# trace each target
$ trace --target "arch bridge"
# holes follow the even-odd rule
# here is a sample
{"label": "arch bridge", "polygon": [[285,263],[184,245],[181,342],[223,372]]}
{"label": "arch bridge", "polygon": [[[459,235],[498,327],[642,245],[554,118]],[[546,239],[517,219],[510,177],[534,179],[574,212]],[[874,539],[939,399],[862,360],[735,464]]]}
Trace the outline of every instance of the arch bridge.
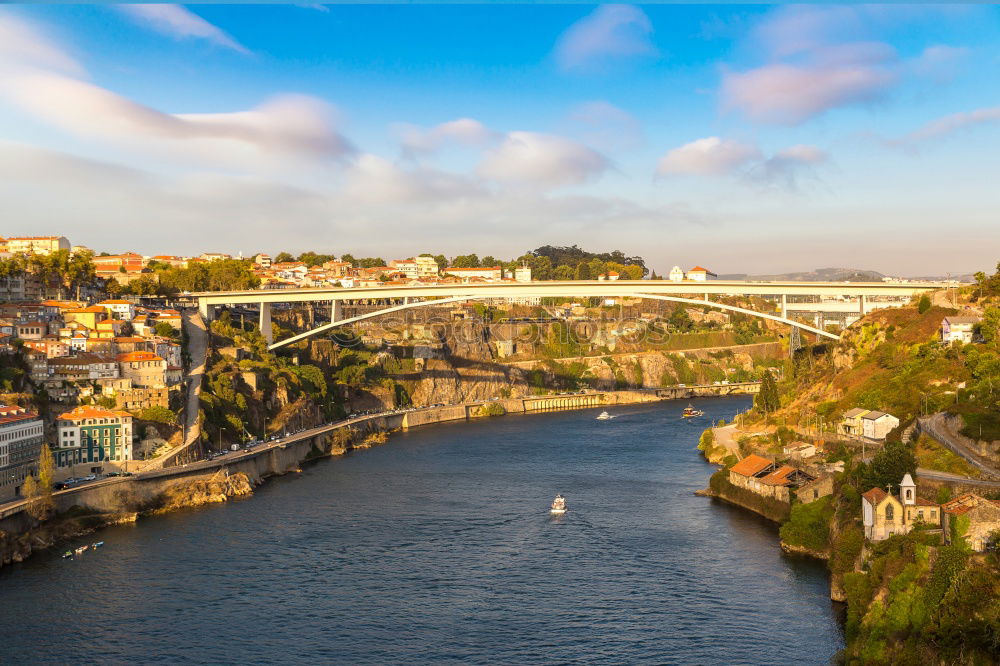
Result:
{"label": "arch bridge", "polygon": [[[548,281],[513,283],[482,283],[415,286],[386,286],[355,288],[330,288],[208,292],[192,294],[204,319],[211,322],[215,306],[227,305],[258,305],[260,329],[272,349],[283,347],[341,326],[397,312],[458,302],[497,299],[529,299],[550,297],[599,298],[629,297],[682,303],[737,312],[781,323],[830,339],[840,339],[837,334],[788,318],[789,297],[805,297],[835,299],[856,299],[860,316],[876,308],[898,306],[915,295],[943,288],[955,287],[955,283],[933,282],[824,282],[686,281],[681,282],[640,280],[636,281]],[[331,322],[274,343],[271,324],[271,306],[276,303],[329,303]],[[740,307],[712,300],[712,296],[757,296],[777,299],[779,303],[774,314]],[[346,319],[341,315],[344,302],[377,302],[386,304],[384,308]]]}

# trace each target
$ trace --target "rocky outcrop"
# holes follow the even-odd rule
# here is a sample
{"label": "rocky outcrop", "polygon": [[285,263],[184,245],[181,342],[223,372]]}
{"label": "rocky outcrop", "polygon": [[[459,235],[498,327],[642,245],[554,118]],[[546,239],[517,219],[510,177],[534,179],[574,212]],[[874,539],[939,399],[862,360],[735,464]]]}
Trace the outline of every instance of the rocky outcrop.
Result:
{"label": "rocky outcrop", "polygon": [[191,479],[178,482],[168,487],[159,498],[158,506],[149,513],[154,514],[165,513],[181,508],[198,506],[229,501],[233,497],[250,496],[253,491],[253,485],[245,473],[228,474],[228,470],[221,470],[209,479]]}
{"label": "rocky outcrop", "polygon": [[116,513],[61,517],[19,533],[0,531],[0,566],[21,562],[37,551],[48,549],[56,545],[88,534],[105,527],[120,524],[134,523],[139,515],[134,512]]}

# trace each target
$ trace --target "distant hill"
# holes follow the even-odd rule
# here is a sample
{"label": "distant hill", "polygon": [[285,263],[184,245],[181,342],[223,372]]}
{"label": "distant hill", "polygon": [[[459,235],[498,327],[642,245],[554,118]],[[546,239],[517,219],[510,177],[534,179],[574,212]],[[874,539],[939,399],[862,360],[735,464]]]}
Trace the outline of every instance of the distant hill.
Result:
{"label": "distant hill", "polygon": [[876,271],[847,268],[821,268],[810,271],[766,275],[730,274],[719,275],[719,279],[740,280],[795,281],[836,281],[859,282],[880,282],[885,275]]}

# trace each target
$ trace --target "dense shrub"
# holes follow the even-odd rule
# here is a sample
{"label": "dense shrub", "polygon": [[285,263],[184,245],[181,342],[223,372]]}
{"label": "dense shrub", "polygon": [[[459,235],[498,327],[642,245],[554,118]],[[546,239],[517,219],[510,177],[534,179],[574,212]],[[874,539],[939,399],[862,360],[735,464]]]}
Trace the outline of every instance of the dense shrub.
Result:
{"label": "dense shrub", "polygon": [[803,547],[816,552],[824,552],[830,547],[830,525],[834,512],[831,497],[824,497],[807,504],[796,504],[792,506],[789,521],[780,528],[780,536],[783,541],[789,544]]}

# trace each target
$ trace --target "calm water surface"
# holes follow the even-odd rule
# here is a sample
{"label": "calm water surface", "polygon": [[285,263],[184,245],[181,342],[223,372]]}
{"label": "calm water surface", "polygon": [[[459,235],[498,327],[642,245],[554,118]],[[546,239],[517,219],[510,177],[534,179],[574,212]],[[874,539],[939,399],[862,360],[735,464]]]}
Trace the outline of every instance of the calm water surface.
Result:
{"label": "calm water surface", "polygon": [[[843,645],[823,565],[781,555],[773,526],[745,512],[693,494],[712,472],[694,449],[702,426],[678,419],[683,403],[615,408],[618,419],[597,422],[591,409],[429,427],[394,436],[388,445],[306,467],[303,473],[272,480],[250,499],[174,514],[99,533],[107,545],[70,562],[50,552],[0,572],[0,660],[4,663],[315,663],[378,664],[438,662],[497,664],[614,663],[701,664],[823,664]],[[712,419],[730,417],[748,403],[742,397],[696,400]],[[566,495],[570,511],[562,518],[549,517],[547,507],[556,491]]]}

